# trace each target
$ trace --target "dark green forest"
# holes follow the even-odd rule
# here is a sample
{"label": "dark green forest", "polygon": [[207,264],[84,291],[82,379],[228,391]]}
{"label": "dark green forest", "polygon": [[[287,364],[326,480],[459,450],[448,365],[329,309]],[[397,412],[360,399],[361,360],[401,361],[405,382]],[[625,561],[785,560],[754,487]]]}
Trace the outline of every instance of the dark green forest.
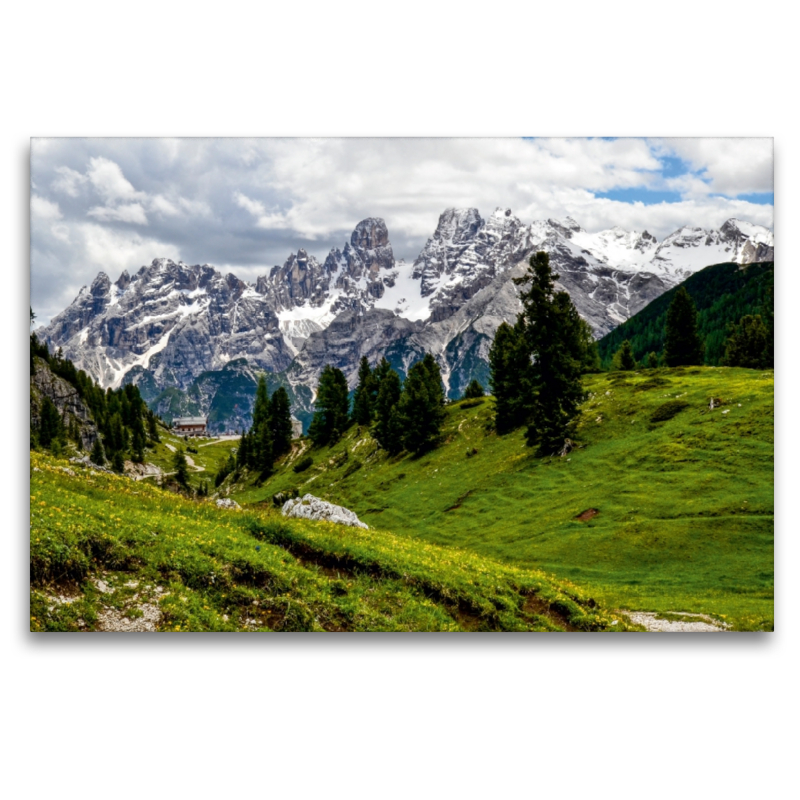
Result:
{"label": "dark green forest", "polygon": [[[698,328],[701,339],[705,344],[705,364],[711,366],[722,364],[730,325],[735,325],[746,315],[760,315],[766,321],[771,320],[773,305],[774,262],[765,262],[743,266],[733,263],[725,263],[707,267],[692,275],[682,283],[695,303],[698,313]],[[602,338],[598,343],[600,355],[604,368],[609,368],[615,353],[626,339],[630,341],[634,357],[638,361],[645,360],[650,351],[662,356],[667,312],[679,288],[676,286],[656,299],[637,314]]]}

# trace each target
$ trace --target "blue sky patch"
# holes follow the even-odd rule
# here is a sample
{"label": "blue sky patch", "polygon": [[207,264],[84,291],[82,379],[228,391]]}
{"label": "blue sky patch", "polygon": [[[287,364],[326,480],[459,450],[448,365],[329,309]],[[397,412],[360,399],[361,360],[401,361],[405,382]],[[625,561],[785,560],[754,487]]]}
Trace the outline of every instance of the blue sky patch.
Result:
{"label": "blue sky patch", "polygon": [[601,198],[628,203],[640,202],[646,205],[652,205],[664,202],[671,203],[681,201],[681,195],[679,192],[669,191],[649,190],[641,187],[633,187],[629,188],[614,189],[606,192],[594,192],[595,198]]}

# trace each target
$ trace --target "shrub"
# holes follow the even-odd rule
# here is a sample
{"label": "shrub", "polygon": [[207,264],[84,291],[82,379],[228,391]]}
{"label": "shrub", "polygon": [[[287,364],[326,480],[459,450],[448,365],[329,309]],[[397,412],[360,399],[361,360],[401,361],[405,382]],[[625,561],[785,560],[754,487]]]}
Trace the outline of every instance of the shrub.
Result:
{"label": "shrub", "polygon": [[650,418],[650,422],[661,422],[671,419],[690,405],[682,400],[672,400],[663,404],[657,408]]}
{"label": "shrub", "polygon": [[475,379],[473,379],[468,386],[465,392],[464,399],[472,399],[479,398],[484,396],[484,390],[482,385]]}
{"label": "shrub", "polygon": [[311,456],[307,456],[293,466],[293,471],[296,473],[300,473],[306,470],[313,465],[313,459]]}
{"label": "shrub", "polygon": [[348,466],[344,472],[343,475],[344,478],[348,477],[362,467],[362,462],[357,459],[353,459]]}

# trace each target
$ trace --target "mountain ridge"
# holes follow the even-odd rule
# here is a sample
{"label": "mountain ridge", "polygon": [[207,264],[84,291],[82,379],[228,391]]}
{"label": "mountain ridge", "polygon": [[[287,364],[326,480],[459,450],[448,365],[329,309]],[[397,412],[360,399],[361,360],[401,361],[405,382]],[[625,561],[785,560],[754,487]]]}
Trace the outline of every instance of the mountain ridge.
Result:
{"label": "mountain ridge", "polygon": [[498,208],[485,220],[475,208],[450,208],[441,213],[436,229],[413,262],[396,261],[385,221],[371,216],[359,222],[342,249],[333,248],[322,261],[301,248],[251,284],[206,264],[189,265],[160,257],[131,275],[125,270],[114,283],[101,271],[89,287],[83,287],[72,304],[36,333],[53,348],[61,347],[65,355],[107,388],[144,380],[159,388],[188,389],[201,373],[223,369],[228,362],[245,357],[254,369],[285,375],[290,384],[312,387],[326,362],[342,368],[353,386],[361,355],[373,362],[387,352],[403,373],[422,351],[432,352],[441,366],[448,394],[455,397],[484,368],[491,339],[501,321],[513,322],[521,307],[512,278],[524,274],[528,257],[539,249],[549,251],[559,288],[566,290],[599,339],[698,268],[722,261],[748,263],[774,256],[773,234],[767,228],[731,219],[717,230],[685,226],[659,242],[653,235],[614,228],[596,233],[585,232],[574,219],[536,221],[526,226],[508,209]]}

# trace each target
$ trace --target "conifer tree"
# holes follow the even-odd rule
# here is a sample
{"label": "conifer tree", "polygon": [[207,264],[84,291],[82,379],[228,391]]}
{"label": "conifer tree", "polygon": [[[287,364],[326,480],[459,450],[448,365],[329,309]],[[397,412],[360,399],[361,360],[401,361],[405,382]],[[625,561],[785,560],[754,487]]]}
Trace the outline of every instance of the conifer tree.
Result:
{"label": "conifer tree", "polygon": [[258,427],[253,430],[253,464],[262,476],[270,473],[274,459],[273,442],[272,434],[268,420],[259,423]]}
{"label": "conifer tree", "polygon": [[388,375],[392,368],[388,360],[383,356],[381,360],[372,372],[373,386],[372,392],[373,406],[378,394],[382,380]]}
{"label": "conifer tree", "polygon": [[579,319],[580,336],[584,352],[581,362],[581,369],[582,373],[596,373],[602,371],[602,366],[599,351],[598,343],[593,334],[591,326],[582,318]]}
{"label": "conifer tree", "polygon": [[495,428],[498,434],[504,434],[521,426],[526,422],[530,397],[530,379],[531,365],[523,337],[523,322],[520,318],[514,328],[504,321],[497,329],[489,354],[491,390],[495,398]]}
{"label": "conifer tree", "polygon": [[270,429],[269,396],[265,376],[261,374],[257,386],[253,415],[253,422],[250,433],[251,437],[249,443],[249,465],[263,473],[268,471],[271,467],[273,458],[272,443],[272,437]]}
{"label": "conifer tree", "polygon": [[402,426],[397,407],[402,393],[400,378],[396,371],[389,368],[382,377],[375,407],[376,424],[373,433],[376,440],[382,448],[393,455],[402,450]]}
{"label": "conifer tree", "polygon": [[156,416],[154,412],[148,409],[147,414],[147,424],[149,437],[153,442],[158,443],[161,441],[159,436]]}
{"label": "conifer tree", "polygon": [[327,364],[321,374],[315,404],[316,411],[309,427],[308,434],[315,446],[322,446],[335,442],[347,427],[349,415],[349,392],[346,379],[342,371]]}
{"label": "conifer tree", "polygon": [[432,401],[441,406],[445,406],[445,396],[444,385],[442,380],[440,367],[431,353],[426,352],[421,362],[427,375],[429,390]]}
{"label": "conifer tree", "polygon": [[236,455],[236,464],[240,469],[247,468],[252,466],[251,448],[250,441],[251,437],[249,433],[246,432],[241,435],[239,446]]}
{"label": "conifer tree", "polygon": [[64,428],[60,413],[50,398],[46,396],[43,399],[40,413],[39,438],[39,442],[43,447],[50,448],[53,442],[62,439],[64,435]]}
{"label": "conifer tree", "polygon": [[563,444],[584,395],[581,379],[582,363],[585,353],[584,335],[578,313],[568,294],[562,291],[555,291],[555,280],[559,277],[550,270],[548,253],[540,251],[531,257],[529,270],[526,276],[515,280],[521,285],[530,285],[519,295],[523,305],[521,317],[523,325],[523,337],[528,354],[532,361],[530,372],[530,422],[526,432],[528,446],[538,443],[538,454],[547,455],[557,452]]}
{"label": "conifer tree", "polygon": [[291,406],[288,394],[285,388],[281,386],[272,394],[269,404],[269,416],[273,447],[273,456],[276,458],[290,451],[291,447],[292,433]]}
{"label": "conifer tree", "polygon": [[179,485],[186,489],[189,489],[189,468],[183,448],[178,448],[173,459],[173,467],[175,474],[175,479]]}
{"label": "conifer tree", "polygon": [[763,369],[768,363],[768,330],[760,315],[744,315],[738,324],[730,326],[724,358],[724,365],[734,367],[743,367],[753,369]]}
{"label": "conifer tree", "polygon": [[443,392],[439,368],[432,356],[427,353],[425,358],[410,367],[397,408],[402,426],[403,437],[402,444],[406,449],[416,454],[424,452],[434,446],[445,417]]}
{"label": "conifer tree", "polygon": [[767,292],[767,296],[762,307],[762,313],[766,328],[767,334],[767,340],[765,350],[764,368],[774,368],[774,283],[770,283]]}
{"label": "conifer tree", "polygon": [[353,401],[353,420],[356,424],[367,426],[371,424],[374,412],[373,389],[373,375],[366,357],[362,356],[359,367],[358,378],[358,384],[355,391]]}
{"label": "conifer tree", "polygon": [[703,365],[704,348],[698,332],[697,319],[697,312],[694,302],[684,286],[681,286],[676,293],[668,309],[666,321],[664,355],[666,364],[671,367],[693,365]]}
{"label": "conifer tree", "polygon": [[132,455],[131,460],[136,463],[144,463],[144,450],[146,441],[143,431],[139,428],[135,428],[132,440]]}
{"label": "conifer tree", "polygon": [[616,369],[623,371],[630,371],[635,369],[636,363],[631,346],[630,341],[626,339],[621,344],[614,356],[613,362]]}
{"label": "conifer tree", "polygon": [[464,399],[474,399],[484,397],[484,391],[483,387],[477,379],[473,379],[466,388],[464,395]]}
{"label": "conifer tree", "polygon": [[120,473],[124,472],[124,459],[123,454],[121,450],[117,450],[112,454],[110,464],[111,462],[111,468],[116,472]]}
{"label": "conifer tree", "polygon": [[99,435],[93,445],[90,456],[90,461],[99,466],[103,466],[105,463],[105,456]]}

